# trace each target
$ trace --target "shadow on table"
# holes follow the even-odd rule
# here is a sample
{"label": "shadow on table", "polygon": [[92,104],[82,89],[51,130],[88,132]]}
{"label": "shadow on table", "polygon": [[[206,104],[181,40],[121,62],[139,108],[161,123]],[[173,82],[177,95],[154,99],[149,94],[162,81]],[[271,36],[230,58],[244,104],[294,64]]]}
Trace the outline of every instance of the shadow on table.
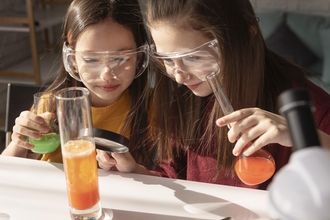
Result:
{"label": "shadow on table", "polygon": [[[159,181],[160,177],[150,178],[146,179],[139,175],[134,176],[134,180],[142,183],[148,185],[161,185],[168,188],[173,190],[176,198],[177,198],[186,204],[183,207],[186,212],[193,214],[210,213],[216,215],[220,218],[223,216],[229,216],[233,219],[246,220],[260,219],[260,216],[254,212],[244,207],[227,200],[221,198],[198,192],[187,190],[186,187],[180,184],[174,179],[167,179],[167,181]],[[178,217],[168,218],[171,216],[164,216],[164,219],[187,219]],[[125,178],[131,178],[133,177],[122,173],[117,174]],[[150,219],[159,219],[157,215],[157,218],[150,217]]]}
{"label": "shadow on table", "polygon": [[58,169],[64,172],[63,164],[62,163],[58,163],[52,162],[50,163],[48,164],[50,164],[57,168]]}
{"label": "shadow on table", "polygon": [[170,215],[170,213],[167,215],[156,214],[148,213],[132,212],[134,211],[120,210],[112,209],[113,213],[113,220],[136,220],[144,220],[148,219],[159,220],[191,220],[191,218],[175,216]]}
{"label": "shadow on table", "polygon": [[[260,219],[260,216],[256,213],[242,206],[230,201],[221,198],[198,192],[189,190],[184,186],[179,183],[176,179],[170,179],[166,178],[166,181],[162,181],[162,177],[146,178],[142,175],[133,175],[133,179],[138,182],[148,185],[160,185],[167,188],[173,190],[175,197],[185,203],[183,209],[189,213],[199,215],[197,214],[208,213],[213,214],[219,216],[219,220],[224,216],[230,216],[234,220],[236,219],[241,220],[247,220]],[[160,220],[167,219],[176,219],[180,220],[191,219],[191,218],[176,216],[134,212],[125,210],[113,210],[114,214],[114,220],[129,219],[145,219],[146,215],[149,217],[146,219],[155,219]],[[128,174],[117,172],[110,175],[119,175],[124,178],[128,178],[132,179],[132,174]],[[103,170],[99,170],[99,176],[107,176],[111,173]],[[62,164],[53,163],[54,166],[63,171]]]}

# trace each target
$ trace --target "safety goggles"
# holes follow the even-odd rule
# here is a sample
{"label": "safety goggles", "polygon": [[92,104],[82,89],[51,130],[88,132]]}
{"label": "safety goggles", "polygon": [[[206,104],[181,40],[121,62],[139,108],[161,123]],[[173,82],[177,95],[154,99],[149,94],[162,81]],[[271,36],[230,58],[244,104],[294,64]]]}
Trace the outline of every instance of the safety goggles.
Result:
{"label": "safety goggles", "polygon": [[155,45],[153,43],[150,47],[150,55],[154,62],[161,67],[164,67],[166,70],[165,75],[173,79],[175,79],[177,73],[186,79],[190,79],[193,75],[206,82],[206,76],[213,74],[218,73],[220,69],[220,54],[219,50],[218,41],[215,39],[200,46],[188,51],[180,52],[169,52],[163,53],[157,52]]}
{"label": "safety goggles", "polygon": [[104,79],[106,75],[111,78],[119,80],[130,78],[136,78],[142,74],[147,67],[149,63],[149,56],[148,54],[149,48],[148,44],[139,47],[135,50],[111,51],[88,52],[86,51],[76,51],[68,47],[66,42],[64,43],[62,53],[63,63],[66,71],[75,79],[79,81],[85,80],[83,81],[95,80],[95,78],[99,78]]}

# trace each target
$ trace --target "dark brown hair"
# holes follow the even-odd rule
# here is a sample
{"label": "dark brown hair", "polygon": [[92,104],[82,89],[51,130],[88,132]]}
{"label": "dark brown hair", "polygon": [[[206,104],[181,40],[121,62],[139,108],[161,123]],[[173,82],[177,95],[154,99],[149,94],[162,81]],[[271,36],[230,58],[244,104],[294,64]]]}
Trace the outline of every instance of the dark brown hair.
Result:
{"label": "dark brown hair", "polygon": [[[197,30],[210,40],[217,39],[219,43],[221,54],[221,65],[220,80],[229,99],[235,109],[258,107],[268,111],[276,113],[276,98],[284,90],[292,87],[293,82],[303,85],[303,69],[279,56],[267,48],[258,25],[258,20],[251,5],[248,0],[150,0],[147,3],[147,24],[149,28],[161,28],[161,25],[169,25],[188,30]],[[223,115],[219,105],[215,102],[213,94],[204,98],[195,96],[186,86],[181,86],[176,83],[165,79],[160,73],[155,80],[154,108],[156,124],[155,133],[158,133],[159,160],[175,157],[170,147],[174,142],[177,149],[186,148],[196,144],[199,152],[210,154],[211,145],[217,145],[218,170],[224,168],[232,167],[234,162],[232,151],[234,144],[230,143],[227,138],[228,127],[220,128],[215,125],[215,120]]]}
{"label": "dark brown hair", "polygon": [[[74,0],[69,7],[63,25],[62,41],[61,45],[70,39],[70,46],[74,48],[78,38],[82,32],[91,26],[109,18],[113,21],[125,27],[132,32],[137,46],[138,47],[148,42],[148,37],[145,28],[139,4],[137,0]],[[130,129],[130,143],[129,147],[132,155],[137,162],[149,168],[153,167],[154,154],[149,146],[147,126],[148,128],[148,99],[147,94],[148,86],[148,68],[142,75],[135,79],[128,88],[131,98],[131,104],[130,111],[123,127],[123,132],[128,126]],[[84,86],[82,83],[74,79],[67,73],[62,65],[56,77],[47,90],[55,92],[63,88],[74,86]]]}

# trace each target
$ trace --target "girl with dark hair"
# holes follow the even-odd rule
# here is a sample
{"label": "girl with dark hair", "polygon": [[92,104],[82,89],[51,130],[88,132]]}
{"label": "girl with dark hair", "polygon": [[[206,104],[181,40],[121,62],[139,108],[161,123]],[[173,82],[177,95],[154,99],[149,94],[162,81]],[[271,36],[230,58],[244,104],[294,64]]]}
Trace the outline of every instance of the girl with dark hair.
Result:
{"label": "girl with dark hair", "polygon": [[[45,91],[54,93],[63,88],[77,86],[85,87],[91,91],[92,115],[94,127],[118,133],[130,139],[129,149],[135,160],[149,169],[153,167],[154,153],[150,146],[149,135],[147,131],[148,123],[149,96],[148,87],[148,39],[144,25],[138,0],[74,0],[69,7],[64,21],[62,38],[63,52],[63,64],[54,80]],[[47,132],[49,128],[44,123],[44,119],[28,111],[23,111],[17,119],[13,130],[12,141],[2,154],[15,156],[26,157],[34,146],[26,141],[26,137],[41,139],[41,132]],[[41,155],[41,160],[56,162],[62,162],[61,147],[52,153]]]}

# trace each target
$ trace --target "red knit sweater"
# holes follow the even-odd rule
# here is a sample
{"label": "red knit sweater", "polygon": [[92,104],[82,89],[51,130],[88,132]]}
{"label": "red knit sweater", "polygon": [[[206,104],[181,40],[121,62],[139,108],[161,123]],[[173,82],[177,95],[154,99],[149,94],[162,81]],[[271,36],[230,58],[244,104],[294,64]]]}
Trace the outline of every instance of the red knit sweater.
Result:
{"label": "red knit sweater", "polygon": [[[158,176],[196,181],[234,186],[261,189],[266,189],[272,179],[269,180],[259,185],[249,186],[241,182],[236,175],[228,175],[225,170],[220,171],[219,175],[215,179],[216,175],[217,159],[216,160],[217,150],[215,146],[211,152],[215,152],[210,155],[206,155],[196,151],[192,146],[184,154],[183,150],[182,153],[179,157],[172,159],[176,162],[174,167],[173,163],[169,166],[166,162],[158,164],[156,168],[152,172]],[[320,130],[330,135],[330,95],[319,87],[308,81],[307,84],[307,88],[310,92],[312,96],[316,110],[314,113],[316,123],[316,127]],[[291,154],[291,148],[282,146],[278,144],[270,144],[264,147],[264,148],[272,154],[275,160],[276,166],[276,172],[286,164],[287,164]]]}

